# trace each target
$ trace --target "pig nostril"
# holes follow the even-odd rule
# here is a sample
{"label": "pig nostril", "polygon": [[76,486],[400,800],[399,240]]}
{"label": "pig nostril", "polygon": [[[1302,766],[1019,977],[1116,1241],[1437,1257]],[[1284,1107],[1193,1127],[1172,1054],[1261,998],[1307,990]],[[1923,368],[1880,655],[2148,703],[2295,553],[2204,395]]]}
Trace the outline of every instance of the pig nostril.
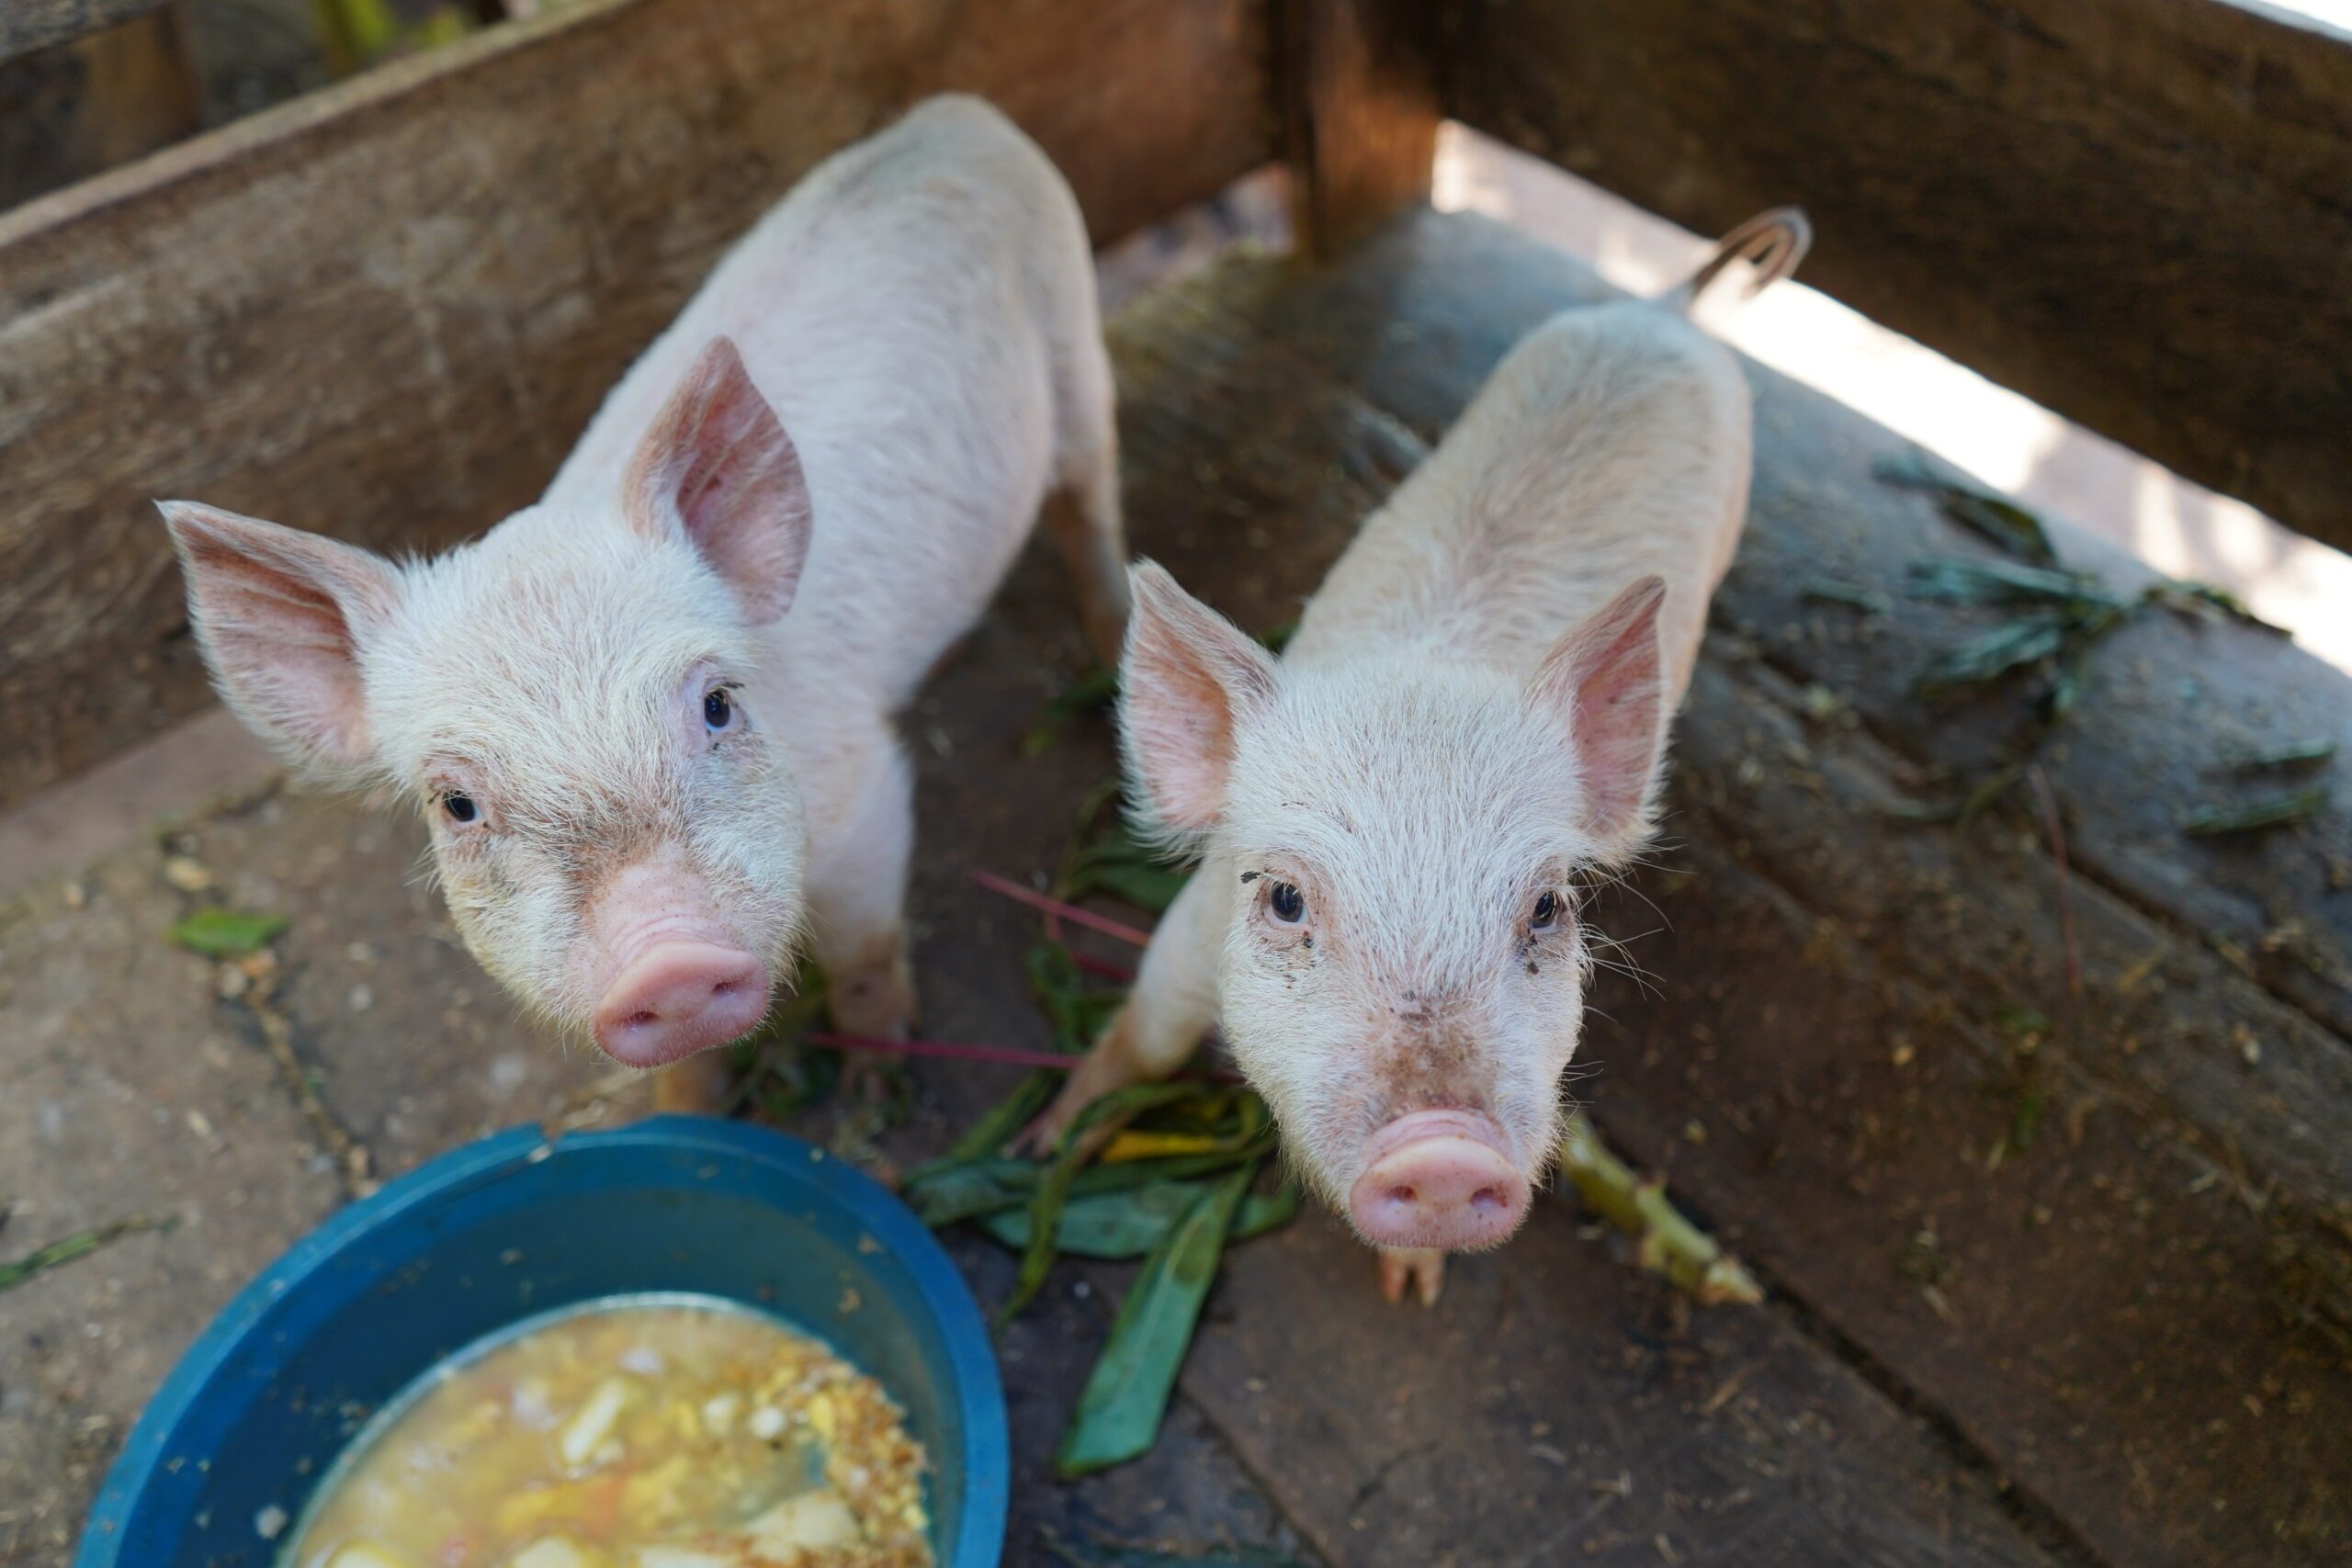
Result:
{"label": "pig nostril", "polygon": [[1500,1209],[1507,1206],[1506,1199],[1498,1188],[1487,1187],[1478,1190],[1472,1198],[1472,1206],[1480,1209]]}
{"label": "pig nostril", "polygon": [[713,990],[713,996],[718,998],[725,998],[733,994],[736,988],[736,983],[732,981],[722,981],[716,986]]}
{"label": "pig nostril", "polygon": [[624,1022],[628,1027],[640,1029],[650,1027],[660,1022],[660,1016],[652,1010],[647,1010],[631,1014]]}
{"label": "pig nostril", "polygon": [[1397,1186],[1390,1190],[1387,1195],[1389,1201],[1396,1204],[1409,1205],[1417,1202],[1418,1195],[1416,1189],[1410,1186]]}

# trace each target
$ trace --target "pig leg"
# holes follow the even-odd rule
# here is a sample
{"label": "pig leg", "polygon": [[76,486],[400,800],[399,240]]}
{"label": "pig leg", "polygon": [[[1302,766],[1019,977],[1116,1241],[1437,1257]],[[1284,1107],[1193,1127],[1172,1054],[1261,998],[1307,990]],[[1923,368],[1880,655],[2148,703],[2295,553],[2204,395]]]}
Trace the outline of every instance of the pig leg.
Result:
{"label": "pig leg", "polygon": [[1105,667],[1116,670],[1123,651],[1129,591],[1120,497],[1116,434],[1107,363],[1101,359],[1098,335],[1095,352],[1068,398],[1058,483],[1044,501],[1044,517],[1072,578],[1086,634]]}
{"label": "pig leg", "polygon": [[[863,767],[850,762],[842,771],[859,781],[845,819],[814,840],[808,885],[812,954],[825,974],[831,1022],[840,1033],[895,1041],[910,1037],[916,1003],[904,921],[904,901],[913,840],[912,775],[910,764],[886,729],[874,738]],[[894,1052],[850,1052],[844,1074],[852,1087],[872,1097],[886,1089],[888,1072],[903,1056]]]}
{"label": "pig leg", "polygon": [[660,1069],[654,1078],[654,1106],[658,1112],[724,1114],[731,1078],[727,1056],[722,1050],[707,1050]]}
{"label": "pig leg", "polygon": [[[1020,1145],[1039,1154],[1051,1152],[1084,1108],[1103,1095],[1133,1084],[1165,1078],[1185,1064],[1216,1019],[1216,953],[1224,914],[1208,885],[1230,880],[1205,866],[1186,884],[1152,936],[1133,990],[1109,1028],[1070,1073],[1055,1102],[1023,1135]],[[1106,1141],[1116,1126],[1105,1123],[1090,1131],[1094,1142]]]}
{"label": "pig leg", "polygon": [[1409,1285],[1424,1306],[1433,1305],[1442,1291],[1445,1256],[1442,1250],[1431,1248],[1399,1248],[1383,1247],[1378,1249],[1379,1278],[1383,1295],[1392,1304],[1402,1301]]}

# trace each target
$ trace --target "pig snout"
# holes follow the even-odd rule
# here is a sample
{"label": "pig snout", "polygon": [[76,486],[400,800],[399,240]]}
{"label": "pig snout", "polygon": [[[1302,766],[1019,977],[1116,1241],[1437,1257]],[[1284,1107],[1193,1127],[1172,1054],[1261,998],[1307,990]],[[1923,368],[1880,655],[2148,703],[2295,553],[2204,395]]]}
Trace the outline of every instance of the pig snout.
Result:
{"label": "pig snout", "polygon": [[1525,1215],[1529,1201],[1529,1183],[1505,1156],[1500,1131],[1482,1113],[1454,1110],[1414,1111],[1387,1123],[1367,1147],[1367,1165],[1349,1193],[1352,1224],[1367,1240],[1383,1247],[1470,1251],[1496,1246],[1511,1235]]}
{"label": "pig snout", "polygon": [[608,975],[590,1020],[596,1045],[618,1061],[634,1067],[655,1067],[741,1037],[758,1025],[767,1010],[771,990],[767,967],[711,917],[698,880],[661,866],[639,865],[624,872],[598,902],[605,966]]}
{"label": "pig snout", "polygon": [[600,1048],[627,1066],[655,1067],[741,1037],[758,1024],[768,1008],[769,986],[764,965],[741,950],[701,942],[672,941],[656,943],[630,964],[605,992],[593,1019],[594,1035]]}

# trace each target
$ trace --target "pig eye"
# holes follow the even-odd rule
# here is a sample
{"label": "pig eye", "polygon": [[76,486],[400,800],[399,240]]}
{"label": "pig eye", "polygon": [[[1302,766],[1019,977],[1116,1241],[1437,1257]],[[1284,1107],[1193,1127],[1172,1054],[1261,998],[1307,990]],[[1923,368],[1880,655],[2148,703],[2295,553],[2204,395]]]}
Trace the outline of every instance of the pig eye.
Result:
{"label": "pig eye", "polygon": [[1547,890],[1539,896],[1534,905],[1531,919],[1530,929],[1533,934],[1542,934],[1556,929],[1560,916],[1560,902],[1556,892]]}
{"label": "pig eye", "polygon": [[1304,919],[1305,908],[1303,896],[1298,888],[1289,883],[1275,883],[1270,890],[1269,907],[1275,919],[1284,924],[1296,925]]}
{"label": "pig eye", "polygon": [[451,820],[459,824],[469,824],[477,820],[480,815],[478,806],[467,795],[454,790],[442,795],[441,803],[444,811]]}
{"label": "pig eye", "polygon": [[729,690],[724,686],[712,689],[703,698],[703,715],[707,728],[714,733],[723,732],[730,727],[735,717],[734,705]]}

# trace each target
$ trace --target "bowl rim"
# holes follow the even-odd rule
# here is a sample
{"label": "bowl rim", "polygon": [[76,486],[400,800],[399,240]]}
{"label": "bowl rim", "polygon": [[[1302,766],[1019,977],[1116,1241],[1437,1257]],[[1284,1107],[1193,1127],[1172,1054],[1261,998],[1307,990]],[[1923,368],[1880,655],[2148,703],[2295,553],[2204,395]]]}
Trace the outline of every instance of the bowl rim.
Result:
{"label": "bowl rim", "polygon": [[940,1568],[987,1568],[1000,1562],[1010,1503],[1009,1428],[1001,1382],[985,1318],[958,1269],[911,1210],[852,1162],[776,1129],[708,1116],[664,1113],[612,1128],[549,1134],[534,1124],[516,1125],[447,1151],[341,1208],[287,1248],[229,1302],[187,1348],[151,1396],[99,1486],[73,1560],[75,1568],[115,1568],[122,1529],[164,1458],[169,1438],[269,1309],[377,1228],[414,1209],[447,1199],[567,1150],[641,1146],[729,1155],[773,1167],[790,1166],[839,1203],[902,1263],[940,1328],[947,1354],[950,1392],[964,1414],[964,1495],[956,1539],[942,1545]]}

